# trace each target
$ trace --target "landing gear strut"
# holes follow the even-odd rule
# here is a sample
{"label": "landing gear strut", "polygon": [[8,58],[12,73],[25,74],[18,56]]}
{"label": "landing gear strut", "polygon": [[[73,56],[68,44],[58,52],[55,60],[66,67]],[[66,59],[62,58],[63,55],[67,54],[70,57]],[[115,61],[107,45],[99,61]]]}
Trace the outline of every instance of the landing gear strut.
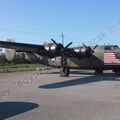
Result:
{"label": "landing gear strut", "polygon": [[67,64],[67,60],[64,54],[62,54],[61,57],[61,66],[60,73],[60,77],[68,77],[70,73],[70,70]]}
{"label": "landing gear strut", "polygon": [[103,74],[103,69],[101,68],[96,68],[95,71],[96,74]]}
{"label": "landing gear strut", "polygon": [[120,75],[120,67],[115,69],[114,70],[114,71],[116,75]]}
{"label": "landing gear strut", "polygon": [[70,70],[68,66],[63,66],[62,68],[61,66],[60,73],[60,77],[68,77],[70,73]]}

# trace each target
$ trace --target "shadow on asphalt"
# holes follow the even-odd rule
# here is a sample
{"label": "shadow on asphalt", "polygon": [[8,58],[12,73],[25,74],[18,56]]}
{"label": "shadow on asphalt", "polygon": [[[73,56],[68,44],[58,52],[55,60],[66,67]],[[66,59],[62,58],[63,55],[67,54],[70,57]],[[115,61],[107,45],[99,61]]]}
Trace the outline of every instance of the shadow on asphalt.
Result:
{"label": "shadow on asphalt", "polygon": [[81,85],[95,82],[106,81],[120,81],[120,76],[116,76],[112,73],[105,73],[101,75],[96,75],[84,77],[84,75],[81,79],[80,77],[76,79],[69,80],[69,76],[68,79],[68,80],[60,82],[53,83],[51,84],[47,84],[39,86],[39,88],[46,89],[55,89],[60,88],[73,86],[77,85]]}
{"label": "shadow on asphalt", "polygon": [[29,111],[38,107],[39,107],[39,105],[34,103],[22,102],[0,102],[0,120],[7,119],[7,118],[12,117],[19,114]]}

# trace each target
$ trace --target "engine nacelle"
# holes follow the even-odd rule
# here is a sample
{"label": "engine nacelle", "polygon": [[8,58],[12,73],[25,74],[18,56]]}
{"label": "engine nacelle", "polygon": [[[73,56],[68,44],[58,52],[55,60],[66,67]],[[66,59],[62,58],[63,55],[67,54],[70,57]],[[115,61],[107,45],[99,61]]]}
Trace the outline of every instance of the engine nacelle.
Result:
{"label": "engine nacelle", "polygon": [[80,48],[75,48],[74,51],[77,52],[75,53],[79,55],[77,56],[84,57],[90,57],[91,56],[93,51],[92,51],[91,47],[86,47],[88,48],[82,47]]}
{"label": "engine nacelle", "polygon": [[50,43],[44,42],[44,48],[48,51],[55,52],[56,51],[57,47],[54,43]]}
{"label": "engine nacelle", "polygon": [[[12,61],[15,57],[16,51],[14,49],[10,49],[6,48],[5,51],[5,56],[8,61]],[[13,39],[7,39],[7,42],[15,42],[15,40]]]}

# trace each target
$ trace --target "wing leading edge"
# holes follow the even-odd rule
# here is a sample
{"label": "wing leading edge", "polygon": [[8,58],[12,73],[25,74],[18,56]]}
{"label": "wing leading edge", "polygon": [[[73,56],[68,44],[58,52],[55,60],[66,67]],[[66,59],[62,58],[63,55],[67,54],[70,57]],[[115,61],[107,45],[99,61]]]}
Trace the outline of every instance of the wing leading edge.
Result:
{"label": "wing leading edge", "polygon": [[0,41],[0,46],[1,48],[5,48],[14,49],[19,52],[32,52],[37,53],[42,52],[46,52],[46,51],[43,45],[27,44],[28,43],[18,43],[12,42]]}

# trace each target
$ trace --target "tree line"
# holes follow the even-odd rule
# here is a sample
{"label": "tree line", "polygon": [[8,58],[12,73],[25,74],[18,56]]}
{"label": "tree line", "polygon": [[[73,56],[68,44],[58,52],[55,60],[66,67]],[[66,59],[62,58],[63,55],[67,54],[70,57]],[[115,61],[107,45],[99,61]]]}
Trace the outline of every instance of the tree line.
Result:
{"label": "tree line", "polygon": [[0,64],[1,66],[8,65],[22,64],[26,64],[31,63],[29,61],[25,59],[25,53],[16,53],[16,55],[14,59],[15,60],[9,61],[7,60],[5,56],[5,53],[1,52],[0,55]]}

